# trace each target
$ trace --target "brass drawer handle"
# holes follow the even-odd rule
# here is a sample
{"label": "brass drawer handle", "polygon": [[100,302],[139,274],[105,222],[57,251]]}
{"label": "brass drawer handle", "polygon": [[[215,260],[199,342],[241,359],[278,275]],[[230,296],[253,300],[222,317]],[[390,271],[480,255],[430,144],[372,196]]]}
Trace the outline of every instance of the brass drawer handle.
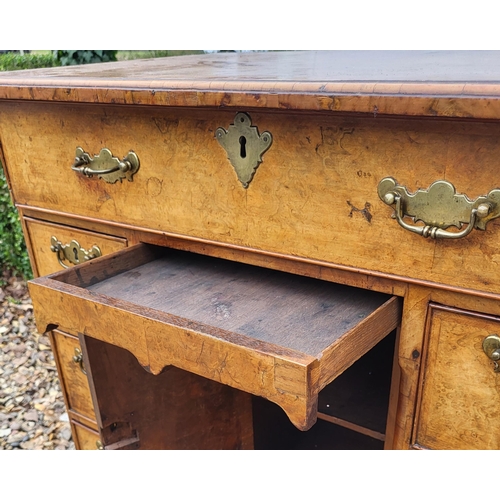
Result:
{"label": "brass drawer handle", "polygon": [[59,264],[64,268],[69,268],[69,266],[65,264],[65,260],[75,265],[76,265],[101,256],[102,253],[99,247],[95,245],[88,250],[83,249],[79,243],[76,240],[72,240],[69,244],[62,244],[55,236],[51,236],[51,244],[50,248],[52,252],[56,253]]}
{"label": "brass drawer handle", "polygon": [[72,359],[74,363],[78,364],[80,368],[80,369],[85,375],[87,374],[83,363],[83,354],[80,348],[76,347],[74,350],[74,355]]}
{"label": "brass drawer handle", "polygon": [[[429,237],[433,239],[457,239],[465,237],[474,229],[485,230],[487,222],[500,216],[500,189],[491,190],[487,195],[481,196],[472,201],[465,195],[456,193],[455,187],[449,182],[442,180],[434,182],[427,190],[419,189],[414,193],[410,193],[407,188],[398,184],[396,180],[391,177],[386,177],[379,182],[378,193],[382,201],[390,206],[394,206],[394,216],[401,227],[424,237]],[[422,221],[424,226],[411,225],[402,219],[406,216],[412,218],[414,222]],[[458,232],[446,231],[451,225],[459,228]]]}
{"label": "brass drawer handle", "polygon": [[484,339],[482,344],[483,350],[488,357],[493,361],[494,365],[494,372],[500,372],[500,368],[498,362],[500,359],[500,337],[496,335],[490,335]]}
{"label": "brass drawer handle", "polygon": [[76,157],[71,169],[87,177],[92,177],[95,175],[109,183],[116,183],[119,179],[121,183],[124,178],[130,181],[133,181],[133,175],[138,171],[140,164],[137,156],[132,150],[121,160],[113,155],[109,149],[103,148],[98,155],[92,156],[84,151],[81,147],[77,147],[75,156]]}

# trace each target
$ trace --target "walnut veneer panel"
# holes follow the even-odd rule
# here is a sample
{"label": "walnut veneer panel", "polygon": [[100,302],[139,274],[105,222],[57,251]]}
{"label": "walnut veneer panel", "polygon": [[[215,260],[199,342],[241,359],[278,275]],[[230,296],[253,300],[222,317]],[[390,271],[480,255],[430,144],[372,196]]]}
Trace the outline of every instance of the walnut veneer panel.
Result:
{"label": "walnut veneer panel", "polygon": [[68,409],[95,422],[95,414],[90,392],[87,376],[82,370],[79,364],[72,359],[75,354],[75,348],[81,349],[78,339],[74,337],[58,331],[54,331],[51,337],[53,347],[57,357],[57,362],[61,379],[65,394]]}
{"label": "walnut veneer panel", "polygon": [[[490,222],[485,232],[476,230],[462,240],[428,240],[404,230],[391,217],[393,210],[378,198],[377,187],[382,177],[391,176],[411,191],[428,187],[436,180],[444,179],[453,183],[458,191],[473,199],[497,187],[494,175],[498,169],[500,154],[500,125],[496,123],[397,119],[311,114],[250,113],[254,125],[273,134],[273,145],[266,153],[248,189],[242,187],[223,149],[214,138],[215,128],[233,123],[234,111],[217,111],[24,103],[0,103],[0,131],[16,204],[32,206],[194,238],[325,261],[342,266],[489,292],[500,292],[500,277],[496,271],[498,264],[499,222]],[[120,158],[134,149],[142,165],[132,181],[112,184],[78,175],[70,169],[77,145],[95,155],[105,146]]]}
{"label": "walnut veneer panel", "polygon": [[100,440],[99,433],[94,430],[87,427],[83,425],[76,421],[71,421],[72,426],[73,436],[77,449],[84,450],[94,450],[98,449],[98,443]]}
{"label": "walnut veneer panel", "polygon": [[427,353],[422,371],[422,383],[419,414],[417,419],[414,444],[422,447],[434,449],[500,449],[500,374],[494,371],[493,364],[483,352],[482,342],[488,335],[500,333],[500,318],[472,313],[455,309],[432,305],[430,309],[427,336]]}
{"label": "walnut veneer panel", "polygon": [[[127,241],[123,238],[115,237],[92,232],[31,219],[26,218],[24,219],[27,230],[31,250],[34,260],[34,265],[38,275],[45,275],[59,271],[63,268],[59,262],[56,253],[51,251],[51,237],[54,236],[64,245],[68,244],[74,239],[86,250],[91,249],[95,244],[101,251],[102,255],[107,255],[127,246]],[[71,262],[65,261],[66,266],[72,266]]]}

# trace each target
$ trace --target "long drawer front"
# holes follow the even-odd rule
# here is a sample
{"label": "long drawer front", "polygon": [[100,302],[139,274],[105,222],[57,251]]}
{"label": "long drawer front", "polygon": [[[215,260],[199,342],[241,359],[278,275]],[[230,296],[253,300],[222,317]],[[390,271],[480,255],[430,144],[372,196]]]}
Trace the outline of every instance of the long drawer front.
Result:
{"label": "long drawer front", "polygon": [[[496,219],[499,198],[495,179],[500,157],[500,124],[397,118],[340,116],[333,113],[309,114],[270,112],[182,109],[31,103],[0,103],[0,131],[16,204],[50,210],[194,238],[318,260],[339,265],[499,293],[500,277],[495,271],[498,264],[499,227]],[[397,211],[401,224],[391,217]],[[115,173],[100,175],[106,169]]]}

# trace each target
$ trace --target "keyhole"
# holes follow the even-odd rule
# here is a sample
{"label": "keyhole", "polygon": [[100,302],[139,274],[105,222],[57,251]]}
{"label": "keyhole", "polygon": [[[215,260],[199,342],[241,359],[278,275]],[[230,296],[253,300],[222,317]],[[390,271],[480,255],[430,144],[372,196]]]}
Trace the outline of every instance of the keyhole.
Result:
{"label": "keyhole", "polygon": [[241,158],[246,158],[246,140],[245,136],[240,136],[239,140],[240,146],[240,154]]}
{"label": "keyhole", "polygon": [[75,258],[75,262],[79,262],[78,256],[78,252],[76,248],[73,248],[74,258]]}

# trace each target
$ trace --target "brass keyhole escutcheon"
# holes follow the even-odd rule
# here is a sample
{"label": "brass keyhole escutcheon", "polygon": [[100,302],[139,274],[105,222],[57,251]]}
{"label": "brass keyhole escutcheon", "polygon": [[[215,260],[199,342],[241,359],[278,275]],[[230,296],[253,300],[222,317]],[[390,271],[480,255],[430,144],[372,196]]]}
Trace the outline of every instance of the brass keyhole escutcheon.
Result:
{"label": "brass keyhole escutcheon", "polygon": [[236,172],[238,179],[246,189],[252,180],[258,167],[262,161],[262,156],[271,146],[273,139],[271,134],[266,131],[260,135],[256,126],[252,126],[252,122],[250,116],[246,113],[237,113],[233,124],[229,125],[227,130],[222,127],[217,128],[215,136],[221,146],[225,149],[228,158]]}

